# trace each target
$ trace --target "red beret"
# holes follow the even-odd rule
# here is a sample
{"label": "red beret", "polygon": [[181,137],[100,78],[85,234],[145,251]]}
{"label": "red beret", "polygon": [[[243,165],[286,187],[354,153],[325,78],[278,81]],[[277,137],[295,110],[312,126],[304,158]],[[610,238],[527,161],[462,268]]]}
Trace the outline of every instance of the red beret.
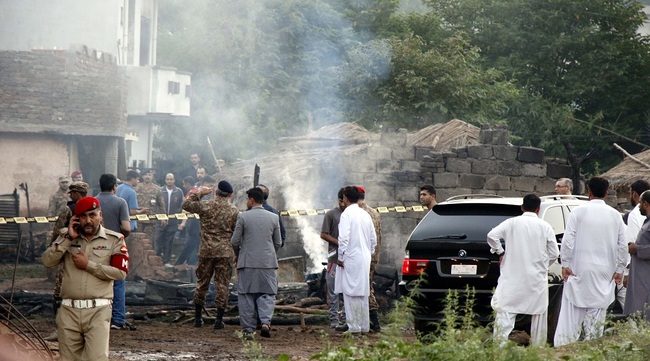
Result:
{"label": "red beret", "polygon": [[79,200],[76,204],[74,209],[74,213],[77,217],[78,216],[85,212],[96,209],[100,207],[100,204],[98,200],[94,197],[87,196]]}
{"label": "red beret", "polygon": [[365,194],[366,193],[364,188],[360,186],[356,186],[356,187],[359,191],[360,192]]}
{"label": "red beret", "polygon": [[80,174],[81,174],[83,173],[79,170],[75,170],[71,173],[70,177],[74,177]]}

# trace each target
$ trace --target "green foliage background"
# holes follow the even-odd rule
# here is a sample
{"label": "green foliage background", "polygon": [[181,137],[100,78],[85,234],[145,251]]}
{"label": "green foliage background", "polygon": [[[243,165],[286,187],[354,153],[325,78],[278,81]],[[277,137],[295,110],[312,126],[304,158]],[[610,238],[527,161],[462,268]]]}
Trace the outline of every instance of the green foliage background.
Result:
{"label": "green foliage background", "polygon": [[190,149],[198,149],[205,157],[210,154],[205,137],[211,136],[218,157],[231,161],[267,151],[285,136],[301,135],[312,129],[338,122],[354,122],[374,131],[386,126],[416,129],[457,118],[476,124],[508,124],[514,143],[542,147],[550,155],[566,157],[566,144],[573,146],[578,156],[594,149],[598,153],[585,164],[584,172],[594,172],[598,163],[604,171],[621,159],[610,144],[616,141],[631,152],[641,151],[648,142],[648,112],[650,61],[648,38],[637,33],[645,18],[639,2],[626,0],[434,0],[415,1],[381,0],[278,0],[206,1],[161,0],[158,27],[158,63],[192,72],[192,115],[190,121],[161,123],[155,143],[169,164],[186,164]]}

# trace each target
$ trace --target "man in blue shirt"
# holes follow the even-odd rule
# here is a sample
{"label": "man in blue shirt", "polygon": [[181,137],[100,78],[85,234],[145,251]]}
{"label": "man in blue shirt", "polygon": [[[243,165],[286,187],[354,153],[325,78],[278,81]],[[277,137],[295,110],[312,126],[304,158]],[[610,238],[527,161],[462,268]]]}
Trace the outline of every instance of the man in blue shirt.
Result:
{"label": "man in blue shirt", "polygon": [[[102,210],[103,220],[103,225],[109,230],[123,234],[126,239],[132,231],[129,221],[129,217],[128,206],[124,199],[116,196],[115,193],[117,186],[117,178],[112,174],[101,174],[99,181],[101,192],[96,197],[100,204]],[[113,283],[113,304],[111,322],[111,329],[135,329],[126,322],[125,299],[125,280],[115,280]]]}
{"label": "man in blue shirt", "polygon": [[[126,181],[117,187],[116,192],[116,196],[125,200],[127,204],[129,215],[147,214],[149,208],[139,208],[137,200],[137,195],[134,188],[139,182],[139,173],[135,170],[129,170],[127,173]],[[111,328],[116,329],[135,329],[126,322],[125,296],[126,292],[125,284],[125,280],[114,282],[114,292],[113,315],[111,323]],[[130,219],[131,232],[135,232],[137,228],[137,221]]]}
{"label": "man in blue shirt", "polygon": [[[126,181],[117,187],[116,196],[120,197],[126,201],[128,206],[130,215],[145,214],[148,212],[148,209],[140,209],[138,205],[137,196],[134,188],[139,182],[139,173],[135,170],[128,170],[127,173]],[[131,230],[134,231],[137,229],[137,221],[131,219]]]}

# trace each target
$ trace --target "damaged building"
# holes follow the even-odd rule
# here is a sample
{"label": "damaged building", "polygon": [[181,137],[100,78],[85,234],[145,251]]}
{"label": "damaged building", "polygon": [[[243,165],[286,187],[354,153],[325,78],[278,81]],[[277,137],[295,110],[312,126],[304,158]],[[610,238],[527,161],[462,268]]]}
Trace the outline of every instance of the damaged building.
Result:
{"label": "damaged building", "polygon": [[[9,194],[22,183],[29,183],[32,215],[45,215],[49,196],[56,191],[58,177],[80,168],[84,173],[84,178],[97,192],[99,176],[105,172],[123,176],[128,166],[149,167],[153,165],[152,145],[156,123],[172,119],[189,119],[190,109],[191,77],[189,73],[156,65],[158,0],[131,1],[127,0],[55,1],[30,0],[22,1],[0,0],[0,32],[0,111],[0,150],[3,154],[0,164],[5,171],[0,176],[0,194]],[[26,199],[20,191],[21,215],[26,215]]]}
{"label": "damaged building", "polygon": [[323,127],[304,136],[280,139],[275,151],[264,156],[223,167],[221,177],[232,182],[236,190],[236,201],[240,209],[244,209],[245,191],[253,185],[253,174],[256,164],[260,167],[259,182],[270,187],[269,203],[282,211],[287,233],[285,247],[279,251],[279,257],[305,256],[305,268],[312,272],[322,268],[321,263],[326,260],[325,242],[319,236],[324,212],[337,204],[336,194],[344,185],[362,185],[367,192],[366,202],[381,211],[382,239],[380,266],[388,272],[401,269],[405,244],[409,234],[425,213],[419,205],[419,187],[429,183],[436,187],[438,202],[457,195],[485,193],[506,196],[521,196],[532,192],[542,195],[553,194],[556,179],[569,176],[572,170],[565,160],[546,157],[543,149],[510,145],[507,129],[500,127],[481,129],[460,120],[452,120],[446,123],[432,125],[412,134],[403,129],[385,130],[379,133],[369,131],[355,124],[341,123]]}

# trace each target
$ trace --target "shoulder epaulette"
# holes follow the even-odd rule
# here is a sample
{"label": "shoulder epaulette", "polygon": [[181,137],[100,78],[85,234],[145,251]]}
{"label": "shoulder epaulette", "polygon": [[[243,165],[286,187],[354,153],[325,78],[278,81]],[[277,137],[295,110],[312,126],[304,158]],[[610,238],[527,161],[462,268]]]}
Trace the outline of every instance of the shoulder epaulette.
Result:
{"label": "shoulder epaulette", "polygon": [[107,235],[111,235],[121,239],[125,238],[123,237],[125,236],[121,233],[110,230],[106,228],[104,228],[105,232]]}

